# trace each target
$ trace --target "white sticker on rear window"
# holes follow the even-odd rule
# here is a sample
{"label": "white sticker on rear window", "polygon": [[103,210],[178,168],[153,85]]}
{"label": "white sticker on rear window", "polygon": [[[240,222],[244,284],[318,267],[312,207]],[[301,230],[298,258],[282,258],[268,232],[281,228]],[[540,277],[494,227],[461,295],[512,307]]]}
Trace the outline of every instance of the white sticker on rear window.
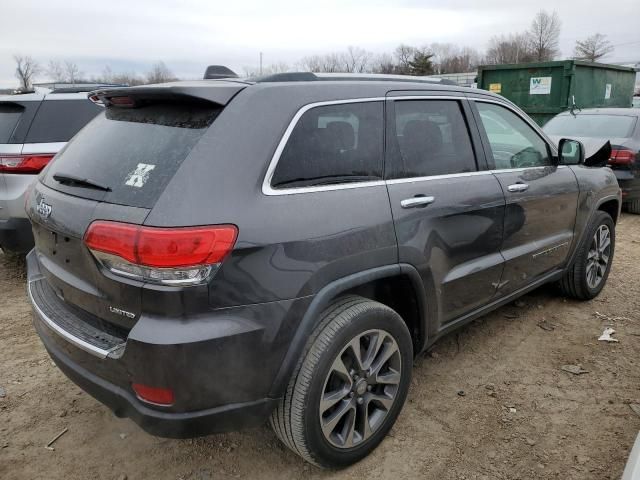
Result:
{"label": "white sticker on rear window", "polygon": [[129,173],[126,179],[125,184],[126,185],[135,187],[140,188],[144,186],[148,179],[152,170],[155,169],[155,165],[139,163],[136,168],[136,169]]}

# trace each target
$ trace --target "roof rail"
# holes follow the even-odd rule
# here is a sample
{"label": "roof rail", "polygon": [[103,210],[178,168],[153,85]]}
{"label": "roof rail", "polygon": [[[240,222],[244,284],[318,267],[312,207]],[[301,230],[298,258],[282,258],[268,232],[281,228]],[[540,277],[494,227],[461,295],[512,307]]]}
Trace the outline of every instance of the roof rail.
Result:
{"label": "roof rail", "polygon": [[313,81],[384,81],[407,82],[448,85],[452,85],[456,86],[458,84],[448,79],[433,78],[405,75],[358,73],[324,73],[302,72],[288,72],[247,79],[257,83],[280,82]]}

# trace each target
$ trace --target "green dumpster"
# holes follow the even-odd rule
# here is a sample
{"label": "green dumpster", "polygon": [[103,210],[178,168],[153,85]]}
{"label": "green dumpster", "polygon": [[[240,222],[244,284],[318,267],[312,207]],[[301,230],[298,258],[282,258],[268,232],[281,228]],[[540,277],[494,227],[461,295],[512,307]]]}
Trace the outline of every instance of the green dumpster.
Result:
{"label": "green dumpster", "polygon": [[576,108],[612,107],[631,107],[636,74],[633,68],[574,60],[535,63],[480,66],[478,76],[478,87],[502,95],[516,104],[535,120],[541,126],[558,113],[570,109],[574,104]]}

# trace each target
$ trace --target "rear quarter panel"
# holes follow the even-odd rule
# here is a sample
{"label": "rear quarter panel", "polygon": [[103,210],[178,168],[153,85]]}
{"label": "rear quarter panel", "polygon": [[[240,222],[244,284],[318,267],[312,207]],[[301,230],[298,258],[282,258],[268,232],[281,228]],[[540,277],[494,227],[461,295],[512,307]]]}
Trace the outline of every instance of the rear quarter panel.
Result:
{"label": "rear quarter panel", "polygon": [[[313,295],[330,282],[356,272],[397,262],[397,247],[387,191],[384,185],[330,191],[271,196],[262,193],[262,183],[270,161],[284,132],[297,111],[306,104],[333,99],[330,91],[318,86],[291,84],[287,88],[256,85],[241,92],[227,106],[178,170],[146,220],[146,225],[163,226],[207,225],[228,223],[238,225],[239,234],[235,249],[210,284],[210,305],[215,308],[274,301]],[[367,97],[367,86],[356,85],[341,90],[334,99]]]}

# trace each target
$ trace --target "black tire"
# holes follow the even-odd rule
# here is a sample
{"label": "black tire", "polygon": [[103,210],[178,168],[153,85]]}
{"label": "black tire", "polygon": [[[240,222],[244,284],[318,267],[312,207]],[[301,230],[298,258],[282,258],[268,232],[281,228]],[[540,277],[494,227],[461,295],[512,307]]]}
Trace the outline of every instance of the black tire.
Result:
{"label": "black tire", "polygon": [[633,200],[625,203],[626,209],[629,213],[636,214],[640,214],[640,199],[636,199],[638,200]]}
{"label": "black tire", "polygon": [[[384,438],[393,425],[405,401],[410,383],[413,359],[412,341],[408,329],[400,316],[393,310],[382,304],[355,296],[348,296],[338,300],[323,313],[318,326],[313,332],[297,365],[283,398],[271,416],[271,425],[276,434],[287,447],[307,461],[323,468],[340,468],[353,464],[368,455]],[[338,357],[343,358],[351,341],[360,338],[359,342],[372,332],[383,331],[384,342],[396,341],[388,351],[395,351],[393,359],[401,359],[400,372],[392,402],[369,437],[363,435],[359,444],[350,447],[346,446],[340,447],[333,445],[323,432],[321,422],[322,413],[320,401],[332,377]],[[363,400],[369,393],[352,392],[349,399],[345,396],[337,405],[336,410],[340,409],[340,405]],[[375,409],[375,403],[366,399],[367,403],[352,404],[353,417],[357,419],[358,408],[365,409],[369,419],[369,406]],[[378,352],[383,352],[377,358],[385,357],[382,347]],[[355,390],[356,381],[349,380]],[[385,349],[392,343],[383,343]],[[364,381],[361,377],[357,385]]]}
{"label": "black tire", "polygon": [[[581,300],[589,300],[595,298],[601,291],[606,283],[610,271],[614,256],[615,244],[615,225],[610,215],[602,211],[597,211],[591,222],[581,245],[572,265],[568,268],[560,282],[560,287],[564,295]],[[601,226],[605,226],[609,229],[610,235],[610,251],[607,264],[601,279],[596,285],[590,285],[587,278],[589,258],[589,253],[593,246],[594,237]]]}

